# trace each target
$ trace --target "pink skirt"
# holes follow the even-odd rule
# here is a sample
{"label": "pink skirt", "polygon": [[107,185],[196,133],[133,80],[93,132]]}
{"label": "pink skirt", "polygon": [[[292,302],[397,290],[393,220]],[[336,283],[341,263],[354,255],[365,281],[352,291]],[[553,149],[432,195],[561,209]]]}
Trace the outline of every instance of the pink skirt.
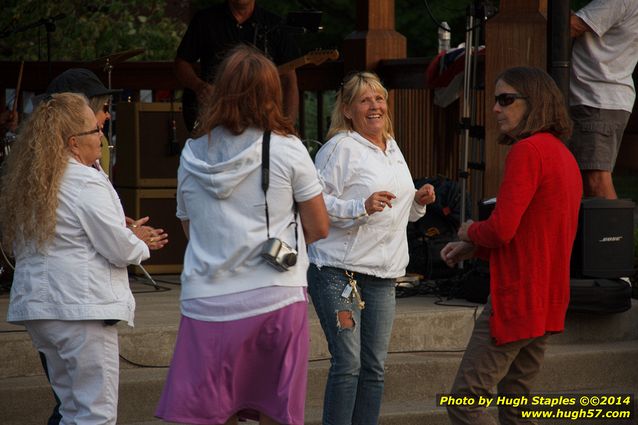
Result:
{"label": "pink skirt", "polygon": [[300,425],[304,424],[304,407],[306,395],[309,340],[307,317],[307,302],[297,302],[273,312],[234,321],[222,322],[204,322],[182,316],[177,337],[175,349],[165,385],[155,414],[158,418],[172,422],[212,425],[223,424],[236,413],[240,418],[258,420],[260,412],[281,424]]}

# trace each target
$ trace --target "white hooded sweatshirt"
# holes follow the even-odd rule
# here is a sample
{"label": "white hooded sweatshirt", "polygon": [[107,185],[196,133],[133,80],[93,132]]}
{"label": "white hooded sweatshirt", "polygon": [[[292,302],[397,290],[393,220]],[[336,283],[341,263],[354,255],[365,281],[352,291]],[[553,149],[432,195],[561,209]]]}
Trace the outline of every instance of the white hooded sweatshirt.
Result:
{"label": "white hooded sweatshirt", "polygon": [[[305,287],[308,261],[299,214],[296,220],[298,257],[297,264],[283,273],[267,263],[260,255],[262,246],[267,239],[266,218],[264,196],[261,184],[262,146],[262,130],[248,129],[240,135],[234,135],[223,127],[217,127],[208,135],[188,140],[182,152],[178,173],[177,218],[189,221],[189,242],[186,250],[181,281],[182,285],[181,300],[187,300],[233,294],[271,286]],[[272,133],[270,144],[270,182],[268,191],[269,225],[270,236],[280,238],[294,249],[295,245],[294,203],[307,201],[320,194],[322,189],[312,161],[302,142],[294,136],[284,137]]]}

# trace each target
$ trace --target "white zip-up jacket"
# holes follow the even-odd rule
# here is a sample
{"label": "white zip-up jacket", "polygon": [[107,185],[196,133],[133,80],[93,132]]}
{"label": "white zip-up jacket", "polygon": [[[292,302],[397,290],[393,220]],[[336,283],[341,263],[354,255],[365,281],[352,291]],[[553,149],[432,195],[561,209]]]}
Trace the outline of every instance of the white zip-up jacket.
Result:
{"label": "white zip-up jacket", "polygon": [[[395,140],[388,140],[385,154],[375,145],[356,132],[351,131],[338,133],[322,146],[316,157],[315,161],[323,186],[323,195],[331,222],[331,227],[328,237],[309,245],[309,261],[318,266],[332,266],[384,278],[394,278],[403,276],[409,260],[406,230],[408,221],[416,221],[425,214],[426,208],[416,203],[414,199],[416,190],[411,175],[404,158]],[[365,209],[365,201],[373,192],[388,191],[396,195],[391,207],[368,216]]]}
{"label": "white zip-up jacket", "polygon": [[16,243],[14,248],[16,264],[10,298],[7,321],[15,323],[32,320],[91,320],[114,319],[127,321],[129,325],[133,324],[135,304],[130,288],[126,266],[130,264],[138,264],[149,257],[149,250],[146,244],[135,236],[126,226],[124,214],[119,197],[104,173],[70,158],[62,180],[58,195],[57,219],[54,239],[39,253],[33,243]]}

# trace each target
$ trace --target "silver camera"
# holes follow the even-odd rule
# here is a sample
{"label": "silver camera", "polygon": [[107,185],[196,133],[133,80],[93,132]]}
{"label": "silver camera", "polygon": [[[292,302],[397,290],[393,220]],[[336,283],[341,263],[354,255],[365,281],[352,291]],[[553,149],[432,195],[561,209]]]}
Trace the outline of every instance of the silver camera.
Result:
{"label": "silver camera", "polygon": [[281,240],[277,238],[271,238],[266,241],[262,247],[261,256],[271,265],[280,271],[286,271],[291,267],[295,265],[297,261],[297,251]]}

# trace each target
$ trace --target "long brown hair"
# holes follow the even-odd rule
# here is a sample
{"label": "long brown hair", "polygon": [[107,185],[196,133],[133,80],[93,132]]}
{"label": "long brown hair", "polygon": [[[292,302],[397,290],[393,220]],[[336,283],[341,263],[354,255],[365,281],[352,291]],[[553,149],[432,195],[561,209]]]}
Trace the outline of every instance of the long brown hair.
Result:
{"label": "long brown hair", "polygon": [[516,136],[502,135],[498,138],[501,144],[511,144],[523,138],[539,132],[548,132],[565,142],[570,138],[572,131],[572,124],[563,95],[552,78],[542,69],[530,67],[514,67],[505,70],[496,77],[496,83],[500,80],[509,85],[525,98],[528,108],[516,131]]}
{"label": "long brown hair", "polygon": [[20,131],[9,155],[3,165],[3,173],[0,189],[0,228],[2,233],[3,247],[12,251],[14,242],[34,242],[37,249],[41,250],[54,237],[58,203],[58,193],[62,178],[68,164],[69,152],[66,145],[71,135],[85,130],[89,124],[83,118],[84,110],[88,105],[86,98],[81,94],[61,93],[46,96],[38,105],[35,110],[22,124]]}
{"label": "long brown hair", "polygon": [[[331,116],[331,124],[326,137],[329,139],[340,131],[354,131],[352,120],[348,119],[344,114],[344,108],[353,104],[356,99],[365,89],[370,88],[375,92],[381,94],[387,102],[388,98],[388,93],[376,74],[369,72],[358,72],[346,76],[340,88],[337,93]],[[393,128],[389,107],[385,115],[385,124],[382,136],[385,141],[394,137]]]}
{"label": "long brown hair", "polygon": [[215,127],[220,125],[225,127],[234,134],[240,134],[249,127],[255,127],[264,130],[269,129],[274,132],[283,135],[295,134],[293,123],[283,115],[281,82],[276,68],[272,62],[256,49],[242,44],[230,50],[226,57],[221,63],[214,82],[214,93],[208,104],[203,106],[199,119],[201,125],[195,136],[201,136],[208,133]]}

